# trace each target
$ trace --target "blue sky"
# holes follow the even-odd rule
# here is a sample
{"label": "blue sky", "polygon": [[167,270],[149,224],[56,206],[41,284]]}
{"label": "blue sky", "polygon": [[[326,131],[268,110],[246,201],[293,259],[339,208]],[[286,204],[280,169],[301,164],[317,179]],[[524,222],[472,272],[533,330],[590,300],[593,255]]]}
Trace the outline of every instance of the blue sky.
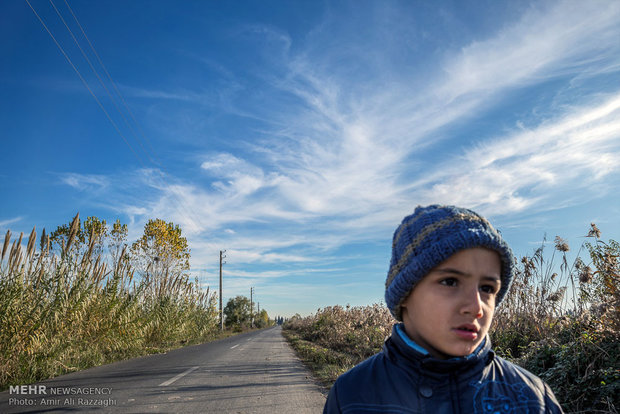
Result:
{"label": "blue sky", "polygon": [[[364,305],[382,301],[393,230],[418,204],[445,203],[471,208],[490,218],[518,255],[531,254],[546,233],[549,240],[562,235],[576,251],[593,221],[601,228],[603,239],[620,239],[620,3],[616,1],[349,1],[144,1],[28,0],[80,74],[74,70],[26,1],[11,0],[0,3],[0,134],[2,142],[0,233],[50,229],[67,222],[77,213],[130,224],[130,241],[138,238],[147,219],[159,218],[180,224],[190,244],[192,273],[206,286],[218,289],[218,250],[227,249],[224,300],[255,288],[256,300],[273,316],[312,313],[319,307],[337,304]],[[60,13],[96,70],[95,74],[60,18]],[[67,4],[97,52],[95,56]]]}

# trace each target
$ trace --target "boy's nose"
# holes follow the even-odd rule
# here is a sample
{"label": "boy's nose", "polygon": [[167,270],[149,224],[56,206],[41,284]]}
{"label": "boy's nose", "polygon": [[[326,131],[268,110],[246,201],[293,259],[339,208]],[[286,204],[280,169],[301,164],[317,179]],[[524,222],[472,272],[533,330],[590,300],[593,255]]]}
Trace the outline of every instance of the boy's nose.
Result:
{"label": "boy's nose", "polygon": [[480,293],[477,288],[475,290],[473,289],[464,294],[463,302],[461,310],[462,313],[468,315],[474,315],[477,320],[483,316],[482,300],[480,296]]}

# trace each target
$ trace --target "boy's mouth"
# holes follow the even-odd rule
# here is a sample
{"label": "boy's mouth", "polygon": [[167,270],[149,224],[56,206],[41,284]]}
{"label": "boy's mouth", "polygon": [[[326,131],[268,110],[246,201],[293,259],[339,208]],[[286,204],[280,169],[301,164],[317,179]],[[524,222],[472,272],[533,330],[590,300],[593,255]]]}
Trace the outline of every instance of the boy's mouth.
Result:
{"label": "boy's mouth", "polygon": [[479,330],[475,325],[471,324],[464,324],[454,328],[454,332],[460,337],[464,339],[473,340],[477,339]]}

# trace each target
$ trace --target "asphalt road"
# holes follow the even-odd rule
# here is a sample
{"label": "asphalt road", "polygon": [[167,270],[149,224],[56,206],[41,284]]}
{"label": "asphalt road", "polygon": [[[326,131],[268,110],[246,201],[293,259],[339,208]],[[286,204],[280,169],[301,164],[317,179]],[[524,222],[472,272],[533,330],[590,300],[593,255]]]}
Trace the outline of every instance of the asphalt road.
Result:
{"label": "asphalt road", "polygon": [[217,341],[107,365],[69,374],[28,386],[0,393],[0,413],[112,412],[117,413],[177,413],[321,413],[326,397],[324,391],[311,377],[282,336],[280,326],[238,335]]}

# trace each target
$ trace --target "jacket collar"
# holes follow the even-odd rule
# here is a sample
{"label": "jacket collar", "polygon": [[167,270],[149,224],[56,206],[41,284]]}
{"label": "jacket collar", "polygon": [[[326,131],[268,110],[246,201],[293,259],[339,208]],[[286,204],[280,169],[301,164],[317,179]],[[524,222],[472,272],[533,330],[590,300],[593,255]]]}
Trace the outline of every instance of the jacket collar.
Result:
{"label": "jacket collar", "polygon": [[438,373],[457,372],[464,370],[470,370],[478,364],[481,368],[490,363],[494,357],[494,353],[491,349],[491,341],[487,334],[482,344],[471,354],[463,357],[457,357],[445,360],[439,359],[432,356],[423,348],[410,339],[406,334],[402,324],[394,324],[391,336],[384,345],[384,351],[388,357],[398,363],[412,366],[417,370],[425,370]]}

